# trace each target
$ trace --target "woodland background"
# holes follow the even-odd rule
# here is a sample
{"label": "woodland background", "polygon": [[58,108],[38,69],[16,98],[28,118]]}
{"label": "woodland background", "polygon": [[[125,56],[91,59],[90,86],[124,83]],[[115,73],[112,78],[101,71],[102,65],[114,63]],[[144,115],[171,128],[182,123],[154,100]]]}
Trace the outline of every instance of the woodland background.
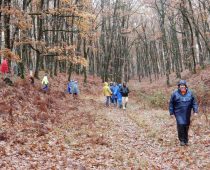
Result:
{"label": "woodland background", "polygon": [[[0,169],[123,169],[210,169],[210,121],[210,65],[210,0],[0,0],[0,57],[8,59],[10,67],[10,79],[14,82],[14,86],[8,86],[0,78]],[[169,118],[168,107],[168,102],[172,91],[177,88],[177,82],[181,79],[187,80],[189,88],[195,92],[199,105],[199,117],[193,117],[189,134],[190,142],[189,147],[180,148],[177,139],[175,120]],[[130,89],[128,108],[125,112],[112,106],[108,108],[104,107],[104,99],[102,95],[103,81],[127,82]],[[80,92],[79,99],[75,100],[65,91],[69,79],[76,79],[79,83]],[[41,89],[41,80],[45,72],[49,73],[49,92],[44,94]],[[35,84],[31,85],[29,79],[29,70],[33,71],[35,79]],[[14,68],[18,64],[18,79],[14,73]]]}
{"label": "woodland background", "polygon": [[38,78],[40,70],[44,70],[49,72],[51,76],[55,76],[60,72],[68,73],[70,79],[72,72],[84,75],[84,81],[87,82],[87,75],[96,75],[101,77],[103,81],[110,79],[117,82],[126,81],[138,75],[139,81],[145,77],[149,77],[150,81],[157,79],[161,76],[166,75],[166,81],[169,86],[170,82],[170,74],[175,71],[177,78],[181,78],[181,71],[187,70],[195,74],[198,68],[204,68],[210,62],[210,30],[209,26],[210,18],[210,2],[206,0],[133,0],[129,1],[123,0],[51,0],[1,0],[0,19],[0,23],[1,35],[0,39],[1,45],[1,57],[6,56],[12,60],[18,61],[20,68],[20,74],[24,75],[24,70],[33,70],[35,77]]}

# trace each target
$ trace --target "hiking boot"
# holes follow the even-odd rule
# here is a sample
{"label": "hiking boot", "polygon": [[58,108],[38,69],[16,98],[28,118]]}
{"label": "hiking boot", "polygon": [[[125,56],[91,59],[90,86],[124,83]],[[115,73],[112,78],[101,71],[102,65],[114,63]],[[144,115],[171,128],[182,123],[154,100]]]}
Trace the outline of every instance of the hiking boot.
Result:
{"label": "hiking boot", "polygon": [[185,143],[181,141],[180,144],[180,146],[185,146]]}

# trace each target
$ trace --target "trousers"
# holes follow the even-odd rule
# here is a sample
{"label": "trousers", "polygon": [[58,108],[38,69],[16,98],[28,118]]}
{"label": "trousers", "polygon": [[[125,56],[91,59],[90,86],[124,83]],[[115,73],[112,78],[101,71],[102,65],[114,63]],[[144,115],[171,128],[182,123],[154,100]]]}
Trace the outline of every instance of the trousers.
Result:
{"label": "trousers", "polygon": [[189,125],[187,125],[177,124],[178,137],[180,141],[181,142],[188,143],[188,137]]}

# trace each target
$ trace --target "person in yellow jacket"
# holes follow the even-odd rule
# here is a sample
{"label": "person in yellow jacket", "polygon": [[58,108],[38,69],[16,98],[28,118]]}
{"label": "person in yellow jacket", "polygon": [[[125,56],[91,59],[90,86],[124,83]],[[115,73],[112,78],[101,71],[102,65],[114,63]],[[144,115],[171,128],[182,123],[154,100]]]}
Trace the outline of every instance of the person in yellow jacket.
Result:
{"label": "person in yellow jacket", "polygon": [[107,82],[104,83],[103,91],[103,95],[106,96],[106,106],[109,106],[109,104],[111,97],[112,93],[109,86]]}
{"label": "person in yellow jacket", "polygon": [[46,73],[42,81],[42,85],[44,85],[43,90],[46,92],[48,90],[48,86],[49,82],[48,80],[47,73]]}

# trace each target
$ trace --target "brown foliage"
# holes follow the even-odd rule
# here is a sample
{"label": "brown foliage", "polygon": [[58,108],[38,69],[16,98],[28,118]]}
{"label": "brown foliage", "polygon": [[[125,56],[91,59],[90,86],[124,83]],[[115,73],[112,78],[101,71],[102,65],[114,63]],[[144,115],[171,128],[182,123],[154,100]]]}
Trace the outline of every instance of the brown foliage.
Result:
{"label": "brown foliage", "polygon": [[[73,100],[72,96],[63,92],[66,87],[65,81],[65,77],[55,77],[52,81],[51,90],[49,94],[44,94],[39,91],[40,87],[36,81],[34,89],[26,82],[17,83],[15,87],[10,88],[4,87],[0,89],[0,94],[6,96],[2,102],[9,103],[13,101],[14,126],[2,119],[4,115],[8,115],[9,111],[0,115],[0,121],[3,120],[2,129],[2,141],[0,147],[0,155],[5,164],[0,165],[0,167],[17,168],[12,162],[16,162],[20,163],[29,169],[31,168],[38,169],[50,169],[54,168],[63,169],[78,169],[82,167],[89,169],[121,169],[125,168],[130,169],[156,169],[178,169],[182,167],[187,167],[191,169],[198,169],[198,167],[206,168],[208,158],[207,150],[209,145],[208,132],[205,128],[205,124],[200,124],[200,119],[193,121],[193,125],[190,131],[190,146],[183,148],[177,146],[175,121],[168,118],[167,111],[148,108],[148,110],[142,109],[142,103],[137,101],[136,91],[132,91],[129,101],[128,109],[123,111],[115,107],[105,108],[102,102],[101,93],[102,84],[97,79],[96,83],[93,78],[85,87],[80,86],[81,94],[77,100]],[[81,77],[73,77],[81,82]],[[199,154],[199,161],[196,161]],[[14,100],[15,96],[19,100]],[[145,90],[144,93],[151,91]],[[131,89],[134,88],[130,85]]]}
{"label": "brown foliage", "polygon": [[20,60],[20,56],[14,53],[9,49],[5,48],[6,49],[0,50],[0,55],[1,55],[11,60],[19,62]]}

